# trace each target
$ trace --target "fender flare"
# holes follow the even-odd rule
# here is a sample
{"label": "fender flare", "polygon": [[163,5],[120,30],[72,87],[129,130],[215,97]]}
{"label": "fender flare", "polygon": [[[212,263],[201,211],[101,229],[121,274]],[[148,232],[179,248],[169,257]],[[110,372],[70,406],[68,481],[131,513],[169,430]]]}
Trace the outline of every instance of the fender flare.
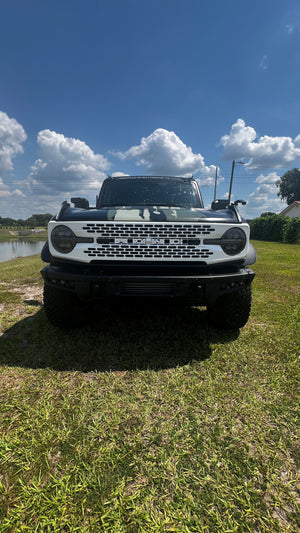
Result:
{"label": "fender flare", "polygon": [[47,263],[51,263],[52,261],[52,255],[50,254],[49,245],[48,241],[46,241],[42,249],[41,254],[41,258],[43,262]]}
{"label": "fender flare", "polygon": [[245,266],[251,265],[255,263],[257,259],[257,256],[256,251],[251,243],[249,243],[249,245],[246,258],[245,261]]}

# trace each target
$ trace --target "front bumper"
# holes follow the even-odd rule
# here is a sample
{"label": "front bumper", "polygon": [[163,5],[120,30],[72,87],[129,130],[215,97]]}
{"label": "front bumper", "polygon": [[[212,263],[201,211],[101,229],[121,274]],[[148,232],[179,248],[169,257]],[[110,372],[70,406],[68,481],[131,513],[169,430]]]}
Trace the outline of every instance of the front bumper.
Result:
{"label": "front bumper", "polygon": [[79,298],[88,300],[126,298],[156,298],[184,300],[196,305],[213,305],[218,296],[239,290],[244,287],[249,287],[253,280],[255,273],[247,267],[235,269],[231,272],[225,272],[178,275],[167,274],[145,275],[135,273],[130,275],[130,273],[123,274],[117,273],[111,275],[107,273],[86,270],[76,271],[75,267],[47,265],[41,271],[44,281],[59,289],[76,293]]}

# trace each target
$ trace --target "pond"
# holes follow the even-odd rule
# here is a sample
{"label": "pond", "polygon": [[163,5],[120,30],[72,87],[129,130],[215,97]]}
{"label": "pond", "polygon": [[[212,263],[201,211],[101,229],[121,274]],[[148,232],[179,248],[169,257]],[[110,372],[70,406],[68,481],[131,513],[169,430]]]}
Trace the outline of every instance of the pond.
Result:
{"label": "pond", "polygon": [[13,240],[2,242],[0,242],[0,262],[7,261],[19,257],[24,257],[40,253],[45,242],[26,239],[28,240],[21,239],[23,240]]}

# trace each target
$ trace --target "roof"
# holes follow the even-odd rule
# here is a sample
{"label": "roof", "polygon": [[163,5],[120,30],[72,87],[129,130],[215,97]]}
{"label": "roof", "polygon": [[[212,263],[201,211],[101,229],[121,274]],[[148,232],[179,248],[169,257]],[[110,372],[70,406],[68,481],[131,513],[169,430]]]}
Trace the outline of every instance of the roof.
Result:
{"label": "roof", "polygon": [[147,179],[161,179],[178,180],[189,181],[194,180],[193,176],[188,177],[178,176],[155,175],[129,175],[123,174],[125,175],[115,176],[110,176],[109,174],[107,179],[115,180],[136,179],[146,178]]}
{"label": "roof", "polygon": [[280,214],[284,214],[290,210],[291,208],[296,207],[300,207],[300,201],[294,201],[293,203],[289,205],[282,211],[281,212]]}

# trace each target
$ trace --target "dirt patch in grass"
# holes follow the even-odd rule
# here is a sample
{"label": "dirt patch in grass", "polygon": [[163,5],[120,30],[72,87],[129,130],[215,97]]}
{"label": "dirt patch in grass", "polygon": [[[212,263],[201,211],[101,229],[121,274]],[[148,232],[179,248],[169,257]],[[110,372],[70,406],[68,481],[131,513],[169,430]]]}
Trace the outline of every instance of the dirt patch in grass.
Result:
{"label": "dirt patch in grass", "polygon": [[28,306],[42,306],[43,296],[43,288],[38,284],[30,286],[4,283],[0,283],[0,313],[4,313],[12,309],[13,309],[15,315],[21,317],[28,314]]}

